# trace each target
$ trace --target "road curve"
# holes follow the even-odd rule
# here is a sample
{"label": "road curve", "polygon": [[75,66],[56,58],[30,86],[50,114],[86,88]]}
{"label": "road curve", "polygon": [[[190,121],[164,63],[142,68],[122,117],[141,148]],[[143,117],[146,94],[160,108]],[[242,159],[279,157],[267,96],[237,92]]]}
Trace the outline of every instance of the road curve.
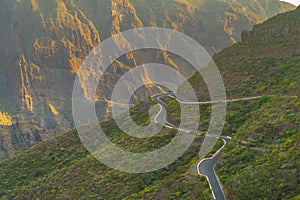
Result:
{"label": "road curve", "polygon": [[[203,159],[198,163],[197,168],[198,174],[206,177],[209,183],[214,199],[219,200],[226,200],[222,186],[216,174],[215,169],[216,163],[220,156],[221,156],[221,152],[228,142],[230,142],[230,137],[221,136],[217,138],[224,140],[224,145],[210,158]],[[159,112],[155,118],[155,123],[160,123],[170,128],[179,128],[174,125],[168,122],[166,116],[166,104],[159,98],[168,96],[175,99],[182,104],[199,104],[197,105],[206,104],[210,104],[228,102],[233,102],[249,100],[253,100],[262,98],[264,96],[259,96],[240,98],[230,100],[220,101],[216,101],[194,102],[187,102],[182,99],[178,99],[174,93],[163,93],[152,96],[152,99],[157,101],[161,108],[160,112]],[[283,98],[298,98],[298,96],[289,96],[278,94]],[[192,130],[184,129],[178,129],[182,131],[189,132]],[[265,95],[269,97],[275,97],[279,95]],[[205,135],[208,136],[213,137],[215,136],[209,135]],[[203,133],[198,133],[201,134]]]}
{"label": "road curve", "polygon": [[[224,142],[224,144],[211,158],[202,160],[198,163],[197,168],[198,174],[206,177],[209,183],[214,199],[219,200],[225,200],[226,198],[223,191],[222,186],[215,172],[215,166],[217,161],[221,154],[221,151],[226,145],[230,140],[230,137],[225,137],[221,136],[217,138],[221,138]],[[169,96],[173,98],[176,98],[179,103],[187,103],[183,101],[179,101],[173,93],[161,93],[163,94],[159,94],[152,96],[153,100],[157,101],[160,106],[160,112],[156,115],[155,119],[155,123],[160,123],[167,127],[172,128],[178,128],[178,127],[172,124],[167,121],[166,112],[166,107],[167,105],[159,98]],[[189,132],[193,130],[183,129],[184,130],[179,129],[182,131]],[[201,102],[208,104],[214,102]],[[199,101],[194,103],[199,104]],[[186,102],[190,104],[193,102]],[[206,135],[209,136],[211,135]]]}
{"label": "road curve", "polygon": [[221,184],[216,174],[215,169],[215,168],[217,161],[221,155],[221,152],[228,142],[230,142],[230,138],[228,137],[221,137],[224,142],[224,144],[211,158],[207,158],[202,160],[198,163],[197,168],[198,174],[206,177],[209,183],[210,188],[212,191],[212,192],[214,199],[219,200],[226,200],[226,198]]}

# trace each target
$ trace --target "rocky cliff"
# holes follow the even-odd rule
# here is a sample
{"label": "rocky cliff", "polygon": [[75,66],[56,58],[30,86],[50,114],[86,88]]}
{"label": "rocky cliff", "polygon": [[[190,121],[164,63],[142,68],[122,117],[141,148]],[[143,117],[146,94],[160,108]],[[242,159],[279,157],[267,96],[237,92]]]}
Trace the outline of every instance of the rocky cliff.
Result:
{"label": "rocky cliff", "polygon": [[[246,100],[228,103],[226,120],[222,135],[231,136],[231,140],[222,151],[221,157],[215,168],[227,199],[231,200],[238,199],[300,199],[299,174],[300,147],[299,143],[300,133],[300,102],[299,98],[300,90],[299,84],[300,74],[300,57],[293,54],[300,45],[300,40],[297,33],[293,34],[288,31],[300,26],[300,9],[291,12],[282,14],[262,24],[255,27],[253,31],[247,33],[248,40],[224,49],[214,57],[222,73],[229,98],[265,94],[259,99]],[[200,178],[196,172],[196,164],[200,161],[198,152],[202,143],[203,135],[199,135],[187,152],[171,165],[155,172],[140,174],[131,174],[112,169],[102,164],[87,152],[75,130],[41,142],[27,152],[12,158],[0,162],[0,199],[139,199],[213,199],[209,185],[205,177]],[[107,136],[116,146],[132,152],[152,152],[168,144],[176,134],[176,130],[163,129],[160,133],[150,138],[136,138],[122,132],[113,120],[99,122]],[[147,124],[149,119],[147,113],[152,102],[146,100],[134,106],[131,110],[132,119],[138,124],[143,125]],[[163,98],[166,104],[169,121],[175,123],[180,121],[180,109],[177,101],[170,98]],[[201,105],[200,126],[201,130],[206,131],[208,123],[211,119],[211,106]],[[265,44],[257,41],[264,41],[265,35],[275,32],[282,37],[272,37]],[[199,75],[190,81],[194,87],[202,80]],[[9,119],[9,114],[0,112],[0,124],[2,119]],[[223,142],[219,141],[214,147],[215,151],[222,146]],[[270,93],[275,96],[265,96]],[[278,30],[279,26],[285,28]]]}
{"label": "rocky cliff", "polygon": [[[240,40],[240,32],[277,14],[295,8],[289,4],[283,3],[276,0],[239,1],[201,0],[155,0],[151,1],[141,0],[103,0],[95,1],[73,0],[0,0],[0,20],[2,27],[0,31],[0,111],[9,113],[12,117],[13,125],[9,127],[1,125],[0,143],[3,154],[1,158],[11,156],[22,150],[27,148],[56,133],[73,126],[71,111],[71,94],[75,75],[82,62],[89,52],[103,40],[121,31],[139,27],[153,26],[171,28],[185,33],[198,41],[212,53]],[[153,62],[166,62],[172,60],[171,56],[157,52],[150,52],[147,58],[128,55],[114,63],[103,80],[99,84],[102,88],[97,96],[100,106],[100,112],[106,113],[111,91],[116,80],[131,67],[149,60]],[[140,92],[135,99],[145,97],[145,92]],[[176,61],[170,62],[176,67]],[[88,90],[83,83],[82,88]]]}

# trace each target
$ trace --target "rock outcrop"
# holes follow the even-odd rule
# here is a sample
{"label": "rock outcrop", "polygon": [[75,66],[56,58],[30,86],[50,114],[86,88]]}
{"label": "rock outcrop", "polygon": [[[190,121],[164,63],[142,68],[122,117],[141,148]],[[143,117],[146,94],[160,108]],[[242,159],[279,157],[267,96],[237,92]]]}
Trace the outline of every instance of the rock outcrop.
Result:
{"label": "rock outcrop", "polygon": [[[292,9],[291,5],[274,0],[267,3],[263,0],[247,3],[243,1],[226,2],[217,0],[192,1],[154,0],[102,0],[96,1],[74,0],[0,0],[0,58],[0,111],[10,113],[16,121],[13,127],[3,127],[1,133],[3,141],[2,149],[10,156],[21,150],[25,149],[41,140],[73,126],[71,107],[71,97],[74,79],[82,62],[92,49],[98,45],[101,41],[121,31],[139,27],[153,26],[169,28],[183,32],[200,42],[211,53],[215,52],[240,40],[240,32],[257,24],[278,13]],[[159,52],[151,52],[145,56],[134,54],[126,55],[114,63],[99,84],[101,88],[95,97],[99,104],[99,111],[103,115],[109,111],[110,96],[113,86],[122,74],[132,67],[147,61],[169,63],[176,68],[181,65],[168,54]],[[146,91],[135,94],[134,100],[146,97]],[[82,84],[83,91],[90,90],[87,85]],[[149,91],[160,90],[162,88],[148,88]],[[298,31],[297,26],[295,29],[286,31]],[[268,38],[272,33],[267,33]]]}

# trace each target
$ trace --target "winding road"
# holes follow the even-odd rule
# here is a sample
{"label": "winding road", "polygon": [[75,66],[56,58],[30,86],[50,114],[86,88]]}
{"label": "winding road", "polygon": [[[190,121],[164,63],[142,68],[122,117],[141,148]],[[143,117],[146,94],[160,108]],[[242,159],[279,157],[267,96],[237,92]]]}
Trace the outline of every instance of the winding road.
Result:
{"label": "winding road", "polygon": [[[226,145],[230,140],[230,137],[225,137],[221,136],[218,138],[220,138],[224,141],[224,145],[210,158],[201,160],[198,164],[197,167],[198,174],[206,177],[209,183],[214,199],[219,200],[225,200],[226,198],[223,191],[222,186],[216,174],[215,170],[215,166],[217,161],[221,154],[221,151]],[[167,105],[163,102],[160,98],[169,96],[176,99],[179,103],[183,103],[183,104],[187,103],[189,104],[193,103],[200,104],[200,102],[185,102],[181,100],[178,100],[174,94],[172,93],[161,93],[163,94],[159,94],[152,96],[153,100],[157,101],[160,106],[160,111],[156,116],[154,119],[155,123],[159,123],[164,125],[165,127],[174,128],[178,129],[179,128],[167,121],[167,117],[166,110]],[[179,129],[179,130],[190,133],[193,130],[183,129]],[[215,103],[213,102],[201,102],[201,104],[205,104],[204,103],[208,104]],[[203,133],[198,133],[201,134]]]}
{"label": "winding road", "polygon": [[[217,161],[221,155],[221,152],[228,142],[230,142],[231,137],[221,136],[218,138],[223,140],[224,144],[212,157],[203,159],[198,163],[197,168],[198,174],[207,178],[214,199],[219,200],[226,200],[222,186],[215,172],[215,168]],[[194,130],[183,129],[178,127],[167,121],[167,117],[166,110],[167,105],[159,98],[163,97],[170,97],[175,99],[181,104],[193,105],[196,104],[200,105],[204,104],[208,104],[228,102],[235,102],[249,100],[253,100],[262,98],[264,96],[259,96],[240,98],[222,101],[217,101],[195,102],[187,102],[182,99],[178,99],[174,93],[162,93],[152,96],[153,100],[157,101],[160,106],[160,111],[154,119],[155,123],[159,123],[164,125],[166,127],[171,128],[175,128],[181,131],[183,131],[188,133]],[[278,96],[289,98],[298,98],[298,96],[286,96],[281,94]],[[269,97],[277,96],[279,95],[266,95]],[[206,134],[206,136],[214,137],[216,136]],[[206,133],[198,132],[198,134],[204,134]]]}

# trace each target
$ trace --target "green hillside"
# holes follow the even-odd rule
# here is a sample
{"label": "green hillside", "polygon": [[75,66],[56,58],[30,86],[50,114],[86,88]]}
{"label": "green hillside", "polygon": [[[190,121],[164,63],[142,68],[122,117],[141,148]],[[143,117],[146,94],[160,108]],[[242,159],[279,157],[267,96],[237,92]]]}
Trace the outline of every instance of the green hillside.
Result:
{"label": "green hillside", "polygon": [[250,199],[291,199],[300,194],[299,175],[299,170],[300,148],[299,144],[300,132],[300,103],[299,99],[289,99],[283,100],[279,98],[267,100],[260,108],[255,110],[247,116],[247,120],[237,131],[234,135],[233,139],[225,150],[219,165],[220,178],[224,185],[230,199],[243,199],[246,197]]}
{"label": "green hillside", "polygon": [[[234,45],[215,55],[214,59],[220,70],[230,99],[246,96],[252,96],[263,95],[258,100],[232,102],[228,104],[228,111],[223,134],[232,136],[231,142],[227,145],[217,166],[217,171],[228,199],[299,199],[300,189],[300,152],[300,90],[299,86],[300,74],[300,56],[299,52],[300,40],[300,9],[279,15],[255,27],[252,32],[243,32],[243,42]],[[197,175],[195,171],[195,164],[199,161],[198,152],[203,138],[199,136],[187,152],[180,159],[170,166],[155,172],[144,174],[131,174],[123,173],[107,168],[89,155],[82,145],[75,130],[43,142],[26,152],[13,158],[0,162],[0,195],[2,199],[34,199],[38,198],[53,199],[184,199],[213,199],[206,179]],[[128,150],[143,152],[164,146],[174,137],[175,130],[166,129],[160,134],[146,140],[132,138],[118,130],[114,122],[110,120],[101,123],[109,138],[118,145]],[[138,104],[131,112],[133,118],[138,124],[145,125],[150,121],[146,112],[154,102],[148,100]],[[210,100],[199,74],[189,80],[195,88],[200,100]],[[167,98],[169,119],[171,122],[178,123],[179,114],[178,105],[174,100]],[[201,130],[205,130],[210,116],[210,106],[201,106]]]}
{"label": "green hillside", "polygon": [[[143,174],[129,174],[110,169],[92,157],[85,149],[81,143],[76,131],[72,131],[45,141],[23,154],[12,159],[7,160],[0,162],[0,199],[34,199],[38,198],[55,199],[141,199],[172,199],[181,197],[187,199],[211,199],[211,196],[208,185],[204,179],[199,179],[195,172],[189,170],[197,161],[197,152],[200,147],[203,138],[197,138],[193,144],[183,157],[170,166],[161,170],[155,172]],[[120,146],[131,151],[143,152],[158,148],[165,145],[170,142],[176,132],[176,130],[164,129],[162,133],[152,138],[145,140],[140,140],[131,138],[120,131],[112,120],[100,123],[110,139]],[[137,105],[137,107],[132,109],[132,117],[142,125],[147,123],[147,115],[143,114],[149,107],[149,102]]]}
{"label": "green hillside", "polygon": [[[228,199],[298,199],[300,192],[299,162],[300,156],[299,152],[300,130],[300,102],[299,98],[300,92],[299,82],[300,76],[300,61],[299,52],[300,40],[299,36],[300,30],[300,9],[277,16],[260,25],[254,27],[253,31],[247,32],[243,42],[227,48],[213,58],[221,71],[229,99],[247,96],[264,95],[255,105],[229,103],[228,114],[225,126],[224,133],[233,136],[232,140],[226,148],[218,167],[221,180],[224,184]],[[198,88],[200,98],[205,92],[200,76],[196,75],[191,81]],[[169,105],[170,112],[175,114],[178,107],[173,100]],[[240,107],[239,111],[246,110],[246,113],[236,113],[231,104]],[[178,116],[173,116],[174,122],[178,121]]]}
{"label": "green hillside", "polygon": [[[237,0],[233,1],[211,0],[92,0],[0,0],[0,20],[2,27],[0,31],[0,112],[7,113],[13,117],[14,126],[0,126],[0,158],[12,157],[22,151],[50,137],[74,127],[71,112],[71,102],[74,79],[79,67],[90,51],[102,41],[115,34],[129,29],[141,27],[163,27],[173,29],[187,34],[202,44],[211,53],[220,50],[241,40],[241,31],[251,29],[254,25],[262,22],[274,15],[296,8],[290,4],[281,2],[277,0],[261,0],[251,1]],[[176,68],[181,65],[181,61],[173,60],[172,56],[165,54],[158,56],[158,51],[144,56],[137,54],[135,58],[129,55],[122,57],[118,62],[114,63],[99,85],[103,86],[98,92],[95,98],[100,104],[99,115],[103,119],[109,117],[109,103],[113,87],[117,80],[125,73],[136,64],[152,62],[160,62],[173,63],[172,67]],[[146,92],[142,92],[133,100],[137,101],[145,98]],[[147,92],[151,93],[157,92],[158,88],[147,88]],[[89,91],[89,86],[83,83],[81,86],[84,91]],[[90,96],[86,98],[94,98]]]}
{"label": "green hillside", "polygon": [[[280,97],[269,99],[247,117],[247,120],[237,131],[232,142],[225,151],[221,161],[224,166],[220,166],[220,173],[221,179],[224,183],[230,197],[234,199],[241,199],[248,197],[251,199],[286,199],[299,198],[300,190],[299,164],[300,154],[300,147],[299,143],[300,139],[300,102],[299,98],[285,98]],[[251,64],[248,75],[249,80],[243,82],[242,87],[245,87],[245,93],[250,94],[253,92],[268,94],[280,94],[300,97],[300,91],[299,83],[300,75],[300,60],[299,53],[300,40],[299,36],[300,30],[300,7],[295,11],[272,18],[265,23],[255,27],[244,44],[250,46],[249,51],[245,51],[248,54],[240,53],[242,60],[246,60],[245,55],[248,59],[246,63]],[[241,79],[246,80],[245,76]],[[239,52],[243,52],[241,48]],[[240,141],[244,141],[243,145]]]}

